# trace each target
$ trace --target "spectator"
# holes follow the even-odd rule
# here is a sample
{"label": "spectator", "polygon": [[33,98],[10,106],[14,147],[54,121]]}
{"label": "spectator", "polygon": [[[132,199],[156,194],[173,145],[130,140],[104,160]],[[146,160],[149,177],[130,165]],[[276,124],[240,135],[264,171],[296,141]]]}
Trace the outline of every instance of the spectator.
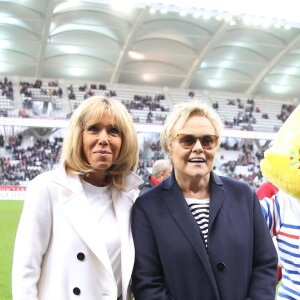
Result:
{"label": "spectator", "polygon": [[140,195],[150,189],[154,186],[158,184],[170,176],[172,170],[172,166],[170,162],[167,160],[162,159],[155,161],[155,162],[152,167],[152,175],[148,176],[148,180],[141,185],[140,184],[139,190],[140,188]]}

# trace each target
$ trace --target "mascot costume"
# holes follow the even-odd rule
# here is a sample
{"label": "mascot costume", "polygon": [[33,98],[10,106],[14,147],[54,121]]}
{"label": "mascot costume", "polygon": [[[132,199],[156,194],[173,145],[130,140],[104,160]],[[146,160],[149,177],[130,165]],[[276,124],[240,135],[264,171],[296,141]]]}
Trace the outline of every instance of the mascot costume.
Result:
{"label": "mascot costume", "polygon": [[261,167],[262,173],[265,178],[276,186],[279,190],[277,194],[271,198],[265,198],[260,201],[265,218],[270,231],[271,235],[277,239],[278,253],[282,266],[282,277],[276,299],[281,299],[300,300],[300,104],[292,113],[282,126],[276,136],[272,147],[267,150],[264,154],[264,158],[261,162]]}

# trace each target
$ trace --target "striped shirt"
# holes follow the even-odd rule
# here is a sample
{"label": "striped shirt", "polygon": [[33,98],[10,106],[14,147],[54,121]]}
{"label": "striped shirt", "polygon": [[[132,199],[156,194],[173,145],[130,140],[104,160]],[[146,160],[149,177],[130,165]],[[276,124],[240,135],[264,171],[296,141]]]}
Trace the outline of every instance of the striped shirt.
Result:
{"label": "striped shirt", "polygon": [[270,198],[265,198],[260,201],[264,216],[270,231],[271,235],[276,237],[278,246],[278,252],[282,267],[282,278],[281,283],[278,289],[278,294],[276,299],[281,300],[285,299],[296,300],[300,300],[300,200],[299,200],[288,195],[281,191],[279,191],[277,195]]}
{"label": "striped shirt", "polygon": [[201,200],[193,198],[186,198],[187,203],[191,211],[191,212],[195,219],[201,231],[204,238],[205,246],[207,247],[208,232],[209,216],[210,199],[209,198],[205,199],[201,199]]}

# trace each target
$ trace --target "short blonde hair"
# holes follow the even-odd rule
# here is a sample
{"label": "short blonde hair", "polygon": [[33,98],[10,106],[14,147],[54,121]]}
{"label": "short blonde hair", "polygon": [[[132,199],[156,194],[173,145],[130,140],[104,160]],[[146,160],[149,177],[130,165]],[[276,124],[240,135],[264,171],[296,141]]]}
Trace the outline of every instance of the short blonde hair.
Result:
{"label": "short blonde hair", "polygon": [[220,117],[213,107],[210,106],[205,103],[196,101],[186,103],[182,103],[175,106],[173,111],[169,114],[163,127],[160,137],[161,145],[165,152],[168,153],[171,145],[172,135],[172,131],[176,124],[178,130],[184,127],[189,117],[196,114],[205,117],[210,121],[214,128],[217,136],[219,137],[218,142],[218,146],[219,148],[222,133],[223,125]]}
{"label": "short blonde hair", "polygon": [[92,120],[101,120],[102,116],[105,111],[109,112],[115,125],[122,133],[122,144],[119,156],[114,164],[107,170],[107,174],[109,177],[108,185],[115,187],[121,190],[124,188],[125,178],[128,171],[135,171],[138,163],[138,157],[139,153],[137,132],[131,116],[124,105],[120,101],[113,99],[100,96],[93,96],[83,101],[74,112],[70,120],[66,136],[62,147],[61,160],[65,165],[66,172],[70,175],[86,175],[94,170],[85,158],[83,150],[83,132],[86,127],[86,124]]}

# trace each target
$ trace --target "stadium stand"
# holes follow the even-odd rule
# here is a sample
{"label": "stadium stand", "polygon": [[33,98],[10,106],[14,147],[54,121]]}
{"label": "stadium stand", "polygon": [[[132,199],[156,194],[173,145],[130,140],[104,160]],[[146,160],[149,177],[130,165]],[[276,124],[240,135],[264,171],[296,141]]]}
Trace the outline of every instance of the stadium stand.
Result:
{"label": "stadium stand", "polygon": [[[0,83],[0,89],[2,93],[0,100],[0,123],[3,118],[17,118],[68,119],[79,104],[88,97],[94,95],[103,95],[115,98],[124,103],[137,124],[152,125],[162,125],[170,110],[178,103],[189,101],[203,101],[212,106],[218,111],[227,129],[240,131],[242,136],[245,131],[266,132],[276,132],[280,127],[294,108],[294,103],[287,103],[283,104],[277,100],[267,99],[250,99],[246,97],[231,95],[207,95],[201,91],[163,88],[138,87],[103,83],[73,82],[59,83],[51,79],[36,79],[26,78],[14,84],[6,76]],[[3,121],[0,125],[0,154],[1,170],[0,185],[26,185],[28,181],[41,172],[53,168],[58,162],[60,148],[63,138],[63,132],[58,128],[54,129],[40,128],[25,128],[21,126],[5,126]],[[243,180],[256,187],[260,184],[262,179],[259,167],[259,163],[266,145],[271,141],[267,140],[262,143],[244,138],[232,138],[224,137],[216,162],[216,171],[221,174]],[[150,140],[144,139],[140,146],[140,160],[137,174],[144,176],[149,172],[154,161],[165,157],[159,145],[159,132],[151,134]]]}

